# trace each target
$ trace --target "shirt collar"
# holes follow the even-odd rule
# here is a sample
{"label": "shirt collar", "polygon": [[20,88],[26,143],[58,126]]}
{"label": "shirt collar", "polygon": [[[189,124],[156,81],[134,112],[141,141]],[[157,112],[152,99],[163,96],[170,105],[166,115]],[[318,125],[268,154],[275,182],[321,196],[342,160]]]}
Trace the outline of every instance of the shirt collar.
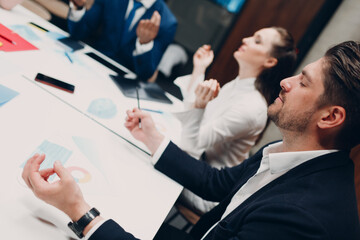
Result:
{"label": "shirt collar", "polygon": [[270,170],[271,174],[275,174],[291,170],[297,166],[319,156],[338,151],[339,150],[319,150],[309,151],[287,152],[281,152],[283,142],[277,142],[279,143],[272,144],[267,147],[263,150],[263,156],[269,156],[269,162]]}
{"label": "shirt collar", "polygon": [[138,1],[141,2],[146,9],[148,9],[157,1],[155,0],[142,0]]}
{"label": "shirt collar", "polygon": [[242,79],[241,80],[238,76],[237,78],[236,76],[235,83],[236,88],[241,88],[241,89],[246,91],[253,90],[255,89],[255,85],[254,85],[256,78],[254,77]]}

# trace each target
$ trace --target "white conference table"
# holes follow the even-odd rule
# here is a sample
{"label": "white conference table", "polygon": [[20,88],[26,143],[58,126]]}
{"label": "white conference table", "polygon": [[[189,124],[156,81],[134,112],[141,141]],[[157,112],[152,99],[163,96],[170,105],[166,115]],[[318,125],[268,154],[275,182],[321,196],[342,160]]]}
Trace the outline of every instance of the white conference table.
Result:
{"label": "white conference table", "polygon": [[[122,137],[130,140],[145,150],[147,149],[132,138],[123,126],[125,110],[137,105],[136,99],[126,99],[107,75],[112,72],[84,55],[84,52],[96,51],[87,46],[82,50],[71,54],[73,64],[63,55],[63,49],[42,32],[34,28],[33,32],[40,38],[31,42],[40,50],[16,52],[0,52],[0,84],[15,91],[19,94],[8,102],[0,106],[0,141],[3,171],[0,177],[0,188],[2,192],[0,200],[0,215],[1,236],[5,239],[68,239],[75,236],[67,227],[68,217],[56,209],[38,200],[24,184],[21,178],[22,164],[40,147],[44,147],[46,142],[55,148],[59,147],[69,155],[57,153],[54,158],[64,158],[64,166],[70,170],[77,181],[90,205],[97,207],[105,218],[113,218],[127,231],[142,239],[152,239],[167,215],[182,189],[181,186],[154,169],[147,154],[123,140]],[[174,104],[163,104],[147,101],[140,101],[143,108],[162,110],[163,114],[153,114],[160,130],[176,142],[179,132],[179,123],[165,113],[181,107],[181,102],[169,95]],[[0,10],[0,23],[6,26],[23,25],[32,21],[52,31],[67,35],[64,32],[18,5],[11,11]],[[33,77],[40,72],[76,85],[75,93],[72,94],[35,82]],[[107,99],[115,105],[117,112],[115,117],[105,119],[89,113],[88,108],[94,99]]]}

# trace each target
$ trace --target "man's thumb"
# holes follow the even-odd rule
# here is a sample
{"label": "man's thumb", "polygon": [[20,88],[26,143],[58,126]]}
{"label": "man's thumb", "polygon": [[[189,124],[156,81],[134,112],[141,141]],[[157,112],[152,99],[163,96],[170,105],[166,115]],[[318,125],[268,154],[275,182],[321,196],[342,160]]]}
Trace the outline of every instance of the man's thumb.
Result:
{"label": "man's thumb", "polygon": [[59,179],[65,178],[70,174],[63,166],[60,162],[61,161],[55,161],[54,166],[54,172],[61,178]]}

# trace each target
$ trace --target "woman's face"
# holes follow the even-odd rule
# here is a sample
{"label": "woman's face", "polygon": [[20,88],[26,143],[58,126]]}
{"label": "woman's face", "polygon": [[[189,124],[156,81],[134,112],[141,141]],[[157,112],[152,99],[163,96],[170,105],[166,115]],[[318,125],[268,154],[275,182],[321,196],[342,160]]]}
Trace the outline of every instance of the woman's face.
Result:
{"label": "woman's face", "polygon": [[269,64],[271,60],[275,60],[270,55],[274,43],[280,43],[280,34],[275,29],[271,28],[264,28],[254,33],[254,35],[243,39],[242,44],[233,54],[235,58],[239,65],[243,62],[251,65],[257,68],[265,68],[272,67],[275,63]]}

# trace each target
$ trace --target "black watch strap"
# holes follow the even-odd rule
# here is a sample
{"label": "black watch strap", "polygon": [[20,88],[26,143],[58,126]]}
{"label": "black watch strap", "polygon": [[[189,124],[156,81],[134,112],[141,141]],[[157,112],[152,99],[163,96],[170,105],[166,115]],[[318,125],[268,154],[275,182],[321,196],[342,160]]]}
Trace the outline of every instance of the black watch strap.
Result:
{"label": "black watch strap", "polygon": [[88,224],[95,218],[100,215],[100,212],[95,208],[93,208],[90,210],[81,217],[78,221],[74,222],[70,222],[68,223],[68,227],[80,238],[84,237],[83,232],[83,231]]}

